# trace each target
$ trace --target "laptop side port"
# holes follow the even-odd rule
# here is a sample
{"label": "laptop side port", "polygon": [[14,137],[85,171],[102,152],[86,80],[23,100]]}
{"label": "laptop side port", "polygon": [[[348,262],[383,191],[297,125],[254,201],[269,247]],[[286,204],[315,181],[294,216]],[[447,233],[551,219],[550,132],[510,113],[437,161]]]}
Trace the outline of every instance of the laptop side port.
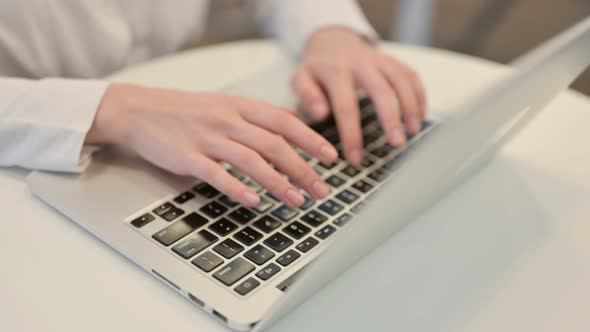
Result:
{"label": "laptop side port", "polygon": [[156,271],[152,269],[152,272],[160,279],[164,281],[171,286],[177,290],[180,291],[181,289],[179,286],[172,282]]}
{"label": "laptop side port", "polygon": [[199,299],[192,294],[190,293],[188,293],[188,296],[191,301],[192,299],[192,301],[200,306],[204,307],[204,302]]}
{"label": "laptop side port", "polygon": [[220,319],[224,322],[227,323],[227,318],[223,315],[214,309],[212,309],[212,311],[213,315]]}

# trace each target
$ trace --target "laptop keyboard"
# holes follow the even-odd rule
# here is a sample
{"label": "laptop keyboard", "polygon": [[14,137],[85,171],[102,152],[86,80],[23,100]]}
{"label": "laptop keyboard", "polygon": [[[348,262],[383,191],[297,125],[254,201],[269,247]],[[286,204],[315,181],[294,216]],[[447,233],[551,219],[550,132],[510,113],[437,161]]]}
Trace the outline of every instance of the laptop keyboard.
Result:
{"label": "laptop keyboard", "polygon": [[[236,296],[243,297],[277,277],[280,272],[288,272],[293,263],[312,253],[355,218],[362,209],[365,202],[391,174],[392,167],[402,151],[387,144],[372,105],[363,99],[360,103],[366,157],[359,169],[344,161],[336,127],[333,119],[312,127],[336,146],[340,156],[337,161],[329,165],[323,164],[300,150],[298,152],[324,179],[331,189],[331,195],[320,201],[315,201],[304,193],[305,203],[299,208],[290,208],[246,176],[232,169],[228,170],[232,175],[258,192],[261,197],[260,205],[252,209],[242,207],[204,181],[170,200],[148,208],[130,221],[130,225],[150,238],[163,248],[231,290]],[[164,226],[152,234],[145,234],[146,225],[160,220]],[[432,127],[431,122],[424,122],[422,132],[414,137],[409,137],[408,147]],[[198,198],[205,202],[197,208],[190,204]]]}

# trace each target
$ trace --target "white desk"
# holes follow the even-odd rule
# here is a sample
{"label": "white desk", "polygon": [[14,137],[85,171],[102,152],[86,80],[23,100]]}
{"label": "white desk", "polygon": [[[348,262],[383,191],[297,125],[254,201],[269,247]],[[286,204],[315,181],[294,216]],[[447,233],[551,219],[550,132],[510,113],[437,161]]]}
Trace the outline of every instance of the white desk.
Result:
{"label": "white desk", "polygon": [[[276,331],[358,331],[362,329],[369,331],[588,331],[590,324],[590,205],[590,99],[570,92],[561,96],[501,153],[491,165],[361,262],[287,318]],[[83,230],[31,196],[24,182],[25,170],[1,169],[0,174],[0,201],[2,205],[2,236],[0,255],[0,331],[226,331],[223,327]],[[284,56],[271,44],[263,42],[244,42],[189,52],[136,67],[120,74],[118,79],[155,85],[210,90],[284,60]],[[507,72],[506,67],[445,52],[388,45],[384,48],[417,67],[424,77],[432,105],[442,109]]]}

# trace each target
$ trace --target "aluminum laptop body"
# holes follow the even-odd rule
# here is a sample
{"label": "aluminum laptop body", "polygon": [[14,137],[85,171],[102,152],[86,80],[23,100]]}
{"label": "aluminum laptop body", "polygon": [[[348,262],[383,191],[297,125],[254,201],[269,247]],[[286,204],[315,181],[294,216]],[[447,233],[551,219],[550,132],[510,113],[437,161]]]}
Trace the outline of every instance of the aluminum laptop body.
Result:
{"label": "aluminum laptop body", "polygon": [[[194,179],[173,176],[145,163],[129,153],[112,149],[101,151],[85,174],[74,175],[33,172],[26,178],[34,194],[182,295],[236,330],[263,330],[309,298],[323,286],[409,222],[483,165],[514,133],[530,120],[553,98],[570,84],[590,63],[590,17],[527,55],[513,74],[461,105],[454,116],[429,127],[404,151],[383,148],[378,137],[374,143],[372,164],[356,175],[344,176],[345,162],[335,167],[314,165],[325,177],[342,176],[351,195],[338,196],[344,191],[338,188],[328,199],[333,203],[313,202],[310,210],[294,211],[280,210],[280,203],[268,198],[273,206],[265,213],[235,212],[241,208],[223,200],[222,196]],[[221,245],[229,239],[243,248],[233,255],[230,249]],[[239,280],[228,280],[227,276],[246,268],[251,270]],[[169,243],[170,234],[178,234],[179,230],[188,232],[173,243]],[[278,220],[279,224],[259,222],[265,215]],[[349,223],[339,220],[345,212],[354,216]],[[327,218],[312,218],[307,215],[313,210]],[[364,105],[366,119],[371,117],[371,105]],[[249,245],[249,237],[257,237],[257,233],[262,236]],[[329,135],[330,126],[317,129]],[[287,235],[278,239],[272,237],[279,232]],[[195,243],[208,245],[196,250]],[[242,264],[229,266],[239,258]],[[315,243],[311,251],[307,240]],[[181,225],[167,232],[169,226]],[[356,200],[354,204],[344,204],[349,200]],[[230,224],[237,227],[229,232]]]}

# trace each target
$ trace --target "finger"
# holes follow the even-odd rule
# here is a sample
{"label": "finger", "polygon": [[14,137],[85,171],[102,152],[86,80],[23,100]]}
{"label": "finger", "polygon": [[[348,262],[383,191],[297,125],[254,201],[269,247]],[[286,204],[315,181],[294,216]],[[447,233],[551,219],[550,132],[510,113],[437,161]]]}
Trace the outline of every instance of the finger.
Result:
{"label": "finger", "polygon": [[329,75],[322,78],[322,84],[328,92],[341,142],[346,159],[355,166],[359,166],[363,158],[363,148],[360,118],[355,86],[352,75],[344,71],[339,72],[334,72]]}
{"label": "finger", "polygon": [[393,62],[395,66],[402,68],[405,72],[411,83],[420,107],[420,112],[423,119],[426,115],[427,97],[426,90],[422,81],[419,75],[416,71],[405,64],[399,61],[394,58],[388,58]]}
{"label": "finger", "polygon": [[250,106],[241,107],[241,113],[245,120],[257,126],[264,128],[282,136],[289,141],[301,148],[306,152],[323,162],[328,164],[334,162],[337,158],[338,154],[335,148],[323,137],[314,131],[299,119],[292,114],[284,111],[279,110],[267,104],[250,102]]}
{"label": "finger", "polygon": [[419,104],[418,97],[410,77],[408,76],[403,67],[392,65],[394,64],[390,62],[381,67],[387,79],[395,91],[401,106],[401,111],[406,127],[410,133],[415,134],[420,131],[420,129],[423,117],[423,113]]}
{"label": "finger", "polygon": [[226,139],[220,146],[210,146],[207,152],[212,156],[216,158],[227,162],[249,176],[260,185],[270,191],[273,195],[281,200],[291,207],[297,207],[304,203],[304,199],[301,193],[264,160],[258,153],[251,149],[230,139]]}
{"label": "finger", "polygon": [[300,101],[300,103],[305,113],[310,116],[311,120],[317,122],[325,120],[329,113],[329,106],[325,96],[320,86],[306,67],[300,67],[295,74],[292,81],[292,86]]}
{"label": "finger", "polygon": [[274,164],[280,170],[315,198],[320,199],[328,195],[330,191],[327,185],[313,169],[310,165],[306,163],[292,147],[280,136],[253,125],[248,125],[243,127],[241,131],[236,131],[230,135],[232,139],[251,148],[259,153],[267,160]]}
{"label": "finger", "polygon": [[395,92],[389,83],[380,71],[376,68],[372,66],[367,66],[362,68],[357,74],[357,80],[362,87],[371,99],[375,106],[381,125],[383,128],[387,139],[390,144],[394,146],[403,146],[406,142],[406,137],[395,100]]}
{"label": "finger", "polygon": [[187,173],[208,183],[231,198],[233,200],[247,207],[254,207],[259,204],[260,198],[256,192],[238,180],[225,170],[222,166],[208,158],[200,154],[195,154],[189,157],[188,168]]}

